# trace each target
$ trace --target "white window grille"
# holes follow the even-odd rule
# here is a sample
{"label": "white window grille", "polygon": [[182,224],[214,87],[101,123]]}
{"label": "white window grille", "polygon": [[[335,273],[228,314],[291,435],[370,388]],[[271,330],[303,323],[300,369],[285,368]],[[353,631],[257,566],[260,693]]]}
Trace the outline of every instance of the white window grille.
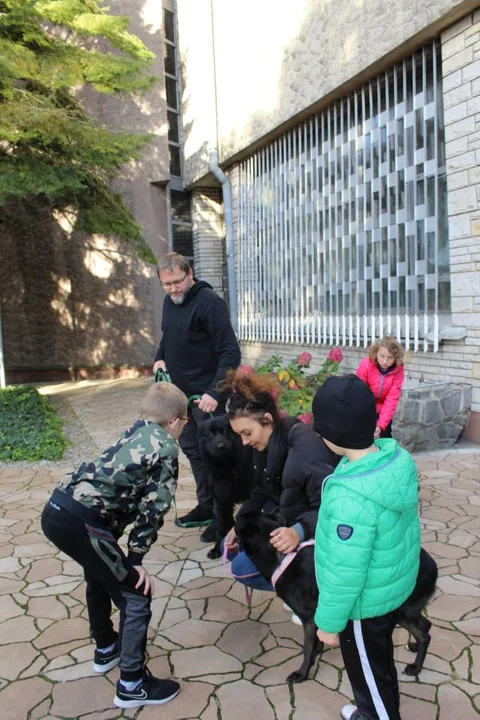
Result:
{"label": "white window grille", "polygon": [[366,345],[385,334],[393,334],[408,347],[438,350],[439,315],[450,311],[449,260],[446,185],[439,47],[434,43],[264,147],[239,165],[237,253],[238,277],[239,333],[242,340],[310,344]]}

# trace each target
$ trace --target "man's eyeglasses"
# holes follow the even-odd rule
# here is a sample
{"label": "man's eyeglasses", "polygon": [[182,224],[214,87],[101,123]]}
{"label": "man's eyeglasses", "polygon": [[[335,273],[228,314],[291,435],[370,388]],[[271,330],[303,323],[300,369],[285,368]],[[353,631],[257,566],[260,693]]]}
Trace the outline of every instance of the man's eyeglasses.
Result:
{"label": "man's eyeglasses", "polygon": [[162,288],[167,289],[180,286],[188,275],[187,271],[183,276],[182,278],[175,280],[167,282],[162,282],[161,280],[161,284]]}
{"label": "man's eyeglasses", "polygon": [[177,419],[185,421],[186,424],[189,420],[189,417],[180,417]]}

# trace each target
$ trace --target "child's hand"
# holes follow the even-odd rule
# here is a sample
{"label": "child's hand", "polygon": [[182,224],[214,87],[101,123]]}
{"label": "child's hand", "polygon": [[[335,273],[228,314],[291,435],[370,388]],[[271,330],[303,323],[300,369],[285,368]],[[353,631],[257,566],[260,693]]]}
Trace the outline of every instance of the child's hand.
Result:
{"label": "child's hand", "polygon": [[331,646],[335,646],[339,645],[339,638],[337,633],[328,633],[318,629],[316,634],[317,634],[318,639],[326,645]]}
{"label": "child's hand", "polygon": [[375,429],[374,435],[374,439],[378,439],[380,437],[382,430],[378,425]]}
{"label": "child's hand", "polygon": [[157,370],[160,370],[164,372],[167,372],[166,364],[163,360],[159,360],[154,363],[152,370],[153,374],[155,374]]}
{"label": "child's hand", "polygon": [[149,575],[145,568],[141,566],[134,566],[135,571],[139,574],[139,579],[134,589],[138,589],[144,586],[143,595],[154,594],[154,584],[153,580]]}
{"label": "child's hand", "polygon": [[295,529],[286,527],[282,527],[274,529],[270,534],[270,542],[279,552],[286,554],[293,552],[299,543],[299,537]]}

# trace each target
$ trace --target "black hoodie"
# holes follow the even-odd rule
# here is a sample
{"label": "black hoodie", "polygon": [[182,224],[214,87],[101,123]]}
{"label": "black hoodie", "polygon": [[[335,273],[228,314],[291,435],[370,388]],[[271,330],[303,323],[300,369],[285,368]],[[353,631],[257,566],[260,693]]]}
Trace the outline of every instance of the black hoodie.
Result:
{"label": "black hoodie", "polygon": [[218,401],[221,395],[217,388],[218,383],[224,379],[229,368],[237,368],[240,362],[240,349],[229,316],[226,304],[213,290],[207,282],[197,280],[186,295],[184,302],[180,305],[174,304],[169,296],[165,297],[163,308],[162,325],[163,336],[154,360],[164,360],[171,379],[187,396],[207,393]]}

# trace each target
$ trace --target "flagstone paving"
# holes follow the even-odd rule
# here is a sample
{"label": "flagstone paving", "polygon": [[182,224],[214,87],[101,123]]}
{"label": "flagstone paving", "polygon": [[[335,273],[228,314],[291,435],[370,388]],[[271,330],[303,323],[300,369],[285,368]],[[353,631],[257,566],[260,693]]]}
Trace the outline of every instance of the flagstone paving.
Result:
{"label": "flagstone paving", "polygon": [[[73,468],[65,462],[0,467],[0,715],[3,720],[60,720],[80,717],[84,720],[111,720],[122,718],[177,720],[246,720],[329,720],[339,717],[339,708],[352,697],[338,648],[326,651],[307,682],[290,688],[284,679],[301,664],[302,629],[292,624],[279,599],[267,593],[254,592],[251,608],[247,606],[243,588],[233,582],[222,562],[208,560],[198,531],[175,528],[173,509],[170,514],[144,564],[157,580],[148,647],[149,666],[156,675],[176,677],[181,683],[181,694],[166,706],[119,711],[112,704],[117,669],[100,678],[92,673],[92,649],[85,609],[82,576],[79,566],[49,544],[41,533],[39,519],[42,506],[60,477]],[[458,446],[452,450],[415,456],[421,479],[423,546],[436,558],[440,571],[438,590],[427,612],[433,623],[431,646],[418,681],[403,674],[402,668],[413,656],[405,649],[406,633],[399,629],[395,632],[396,660],[399,672],[402,716],[406,720],[478,720],[480,711],[480,448]],[[85,382],[46,387],[45,391],[66,398],[95,446],[107,446],[135,417],[139,400],[149,381],[137,380]],[[183,459],[176,502],[179,513],[194,504],[194,483]]]}

